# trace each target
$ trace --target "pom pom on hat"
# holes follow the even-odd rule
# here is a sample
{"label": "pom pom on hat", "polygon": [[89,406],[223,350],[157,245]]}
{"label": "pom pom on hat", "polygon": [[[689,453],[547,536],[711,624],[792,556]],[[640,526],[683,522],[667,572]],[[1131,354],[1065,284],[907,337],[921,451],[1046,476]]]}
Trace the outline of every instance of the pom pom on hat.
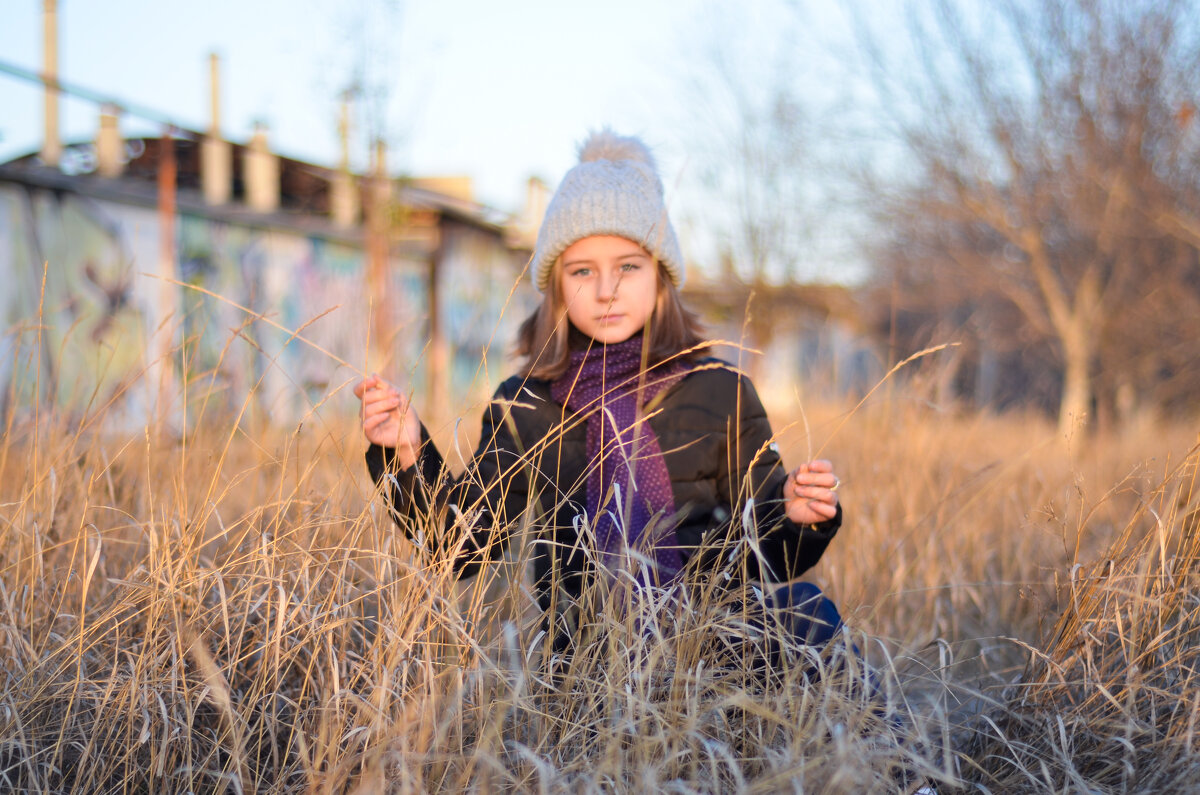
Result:
{"label": "pom pom on hat", "polygon": [[656,172],[656,164],[650,151],[642,141],[636,138],[617,135],[609,127],[593,134],[579,146],[578,157],[581,163],[601,160],[618,161],[640,161]]}
{"label": "pom pom on hat", "polygon": [[632,240],[643,246],[661,263],[674,284],[681,287],[684,277],[683,260],[676,236],[667,214],[662,185],[652,153],[642,141],[634,137],[621,136],[606,128],[592,134],[579,148],[579,163],[565,175],[548,206],[540,229],[532,262],[535,285],[543,293],[549,285],[553,263],[570,244],[591,235],[616,235]]}

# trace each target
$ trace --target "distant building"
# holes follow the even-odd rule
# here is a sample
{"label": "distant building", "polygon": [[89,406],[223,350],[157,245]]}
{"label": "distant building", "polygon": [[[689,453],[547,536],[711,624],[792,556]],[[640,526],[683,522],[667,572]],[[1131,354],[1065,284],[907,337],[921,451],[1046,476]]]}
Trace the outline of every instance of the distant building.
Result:
{"label": "distant building", "polygon": [[699,314],[711,339],[725,341],[714,350],[718,356],[732,362],[752,377],[757,390],[770,410],[788,413],[797,408],[797,400],[859,398],[867,394],[884,375],[884,356],[872,335],[854,289],[842,285],[824,284],[750,284],[729,278],[710,280],[697,273],[690,275],[682,290],[685,303]]}

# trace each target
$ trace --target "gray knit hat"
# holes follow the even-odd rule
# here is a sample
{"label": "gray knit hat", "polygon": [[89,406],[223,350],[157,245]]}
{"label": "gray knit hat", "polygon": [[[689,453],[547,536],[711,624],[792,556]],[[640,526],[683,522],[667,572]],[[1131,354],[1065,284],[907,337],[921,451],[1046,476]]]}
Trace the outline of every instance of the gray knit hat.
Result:
{"label": "gray knit hat", "polygon": [[579,165],[567,172],[548,206],[539,231],[532,264],[535,285],[543,293],[549,285],[553,263],[574,242],[591,235],[612,235],[624,237],[640,244],[661,262],[673,283],[681,287],[685,274],[683,260],[675,233],[668,218],[662,185],[650,150],[638,138],[621,136],[606,128],[591,135],[579,149]]}

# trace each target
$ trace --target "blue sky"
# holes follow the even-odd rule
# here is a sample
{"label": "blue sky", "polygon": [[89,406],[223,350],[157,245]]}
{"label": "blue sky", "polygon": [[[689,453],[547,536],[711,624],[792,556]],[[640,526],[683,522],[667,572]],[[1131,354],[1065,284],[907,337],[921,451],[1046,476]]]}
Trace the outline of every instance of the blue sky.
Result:
{"label": "blue sky", "polygon": [[[328,164],[337,162],[336,97],[366,67],[364,85],[387,90],[386,113],[378,113],[379,102],[361,101],[356,110],[359,133],[352,156],[358,168],[367,162],[364,128],[369,117],[379,120],[391,147],[389,164],[396,173],[471,175],[480,198],[504,210],[516,210],[528,175],[541,175],[553,184],[574,161],[575,144],[590,129],[605,124],[643,135],[659,153],[665,172],[681,167],[678,86],[688,71],[689,37],[705,28],[713,4],[702,0],[606,0],[605,4],[546,0],[501,3],[476,0],[349,0],[340,4],[310,0],[213,0],[188,4],[145,0],[59,0],[59,70],[61,79],[134,104],[151,107],[200,130],[208,127],[208,52],[222,55],[222,132],[232,140],[245,140],[259,118],[270,125],[272,145],[283,154]],[[0,160],[38,148],[42,108],[39,89],[0,72]],[[41,65],[41,0],[1,0],[0,59],[38,72]],[[97,110],[90,102],[64,100],[61,107],[64,140],[86,139],[94,134]],[[153,126],[126,118],[121,124],[128,134],[157,132]]]}

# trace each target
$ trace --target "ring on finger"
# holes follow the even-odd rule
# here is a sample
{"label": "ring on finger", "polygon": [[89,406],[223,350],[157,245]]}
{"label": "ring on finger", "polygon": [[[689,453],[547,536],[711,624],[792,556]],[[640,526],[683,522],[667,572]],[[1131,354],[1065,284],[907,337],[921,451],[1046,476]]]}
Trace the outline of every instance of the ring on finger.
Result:
{"label": "ring on finger", "polygon": [[840,486],[840,479],[835,474],[835,480],[834,484],[830,487],[830,491],[836,492]]}

